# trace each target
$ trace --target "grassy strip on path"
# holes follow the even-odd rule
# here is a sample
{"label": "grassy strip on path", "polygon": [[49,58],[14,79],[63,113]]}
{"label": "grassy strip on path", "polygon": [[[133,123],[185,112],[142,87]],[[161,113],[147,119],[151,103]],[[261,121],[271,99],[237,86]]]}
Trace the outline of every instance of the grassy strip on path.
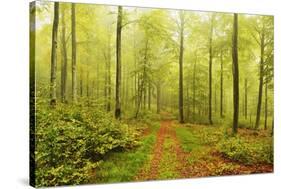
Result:
{"label": "grassy strip on path", "polygon": [[95,171],[94,177],[93,179],[93,183],[105,183],[124,182],[133,181],[136,175],[143,166],[148,159],[153,149],[156,139],[156,134],[159,128],[159,123],[155,122],[149,128],[151,132],[143,137],[140,142],[141,142],[140,146],[137,149],[128,151],[116,152],[109,154]]}

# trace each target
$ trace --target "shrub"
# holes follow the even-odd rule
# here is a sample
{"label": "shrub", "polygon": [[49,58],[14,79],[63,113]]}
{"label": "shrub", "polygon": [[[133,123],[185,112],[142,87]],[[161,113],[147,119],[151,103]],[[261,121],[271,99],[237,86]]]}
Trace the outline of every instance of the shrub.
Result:
{"label": "shrub", "polygon": [[137,143],[136,138],[137,133],[134,129],[123,123],[112,118],[112,116],[103,111],[92,108],[83,107],[78,105],[74,106],[68,105],[58,105],[56,109],[52,109],[39,102],[36,106],[36,148],[35,152],[36,170],[36,186],[48,186],[74,184],[87,183],[91,178],[91,171],[98,166],[105,154],[114,150],[123,150],[134,147]]}
{"label": "shrub", "polygon": [[271,140],[263,139],[265,140],[247,140],[240,137],[230,137],[232,138],[225,139],[221,141],[218,145],[218,147],[219,151],[227,157],[236,161],[241,162],[247,164],[271,163],[273,163],[273,145]]}

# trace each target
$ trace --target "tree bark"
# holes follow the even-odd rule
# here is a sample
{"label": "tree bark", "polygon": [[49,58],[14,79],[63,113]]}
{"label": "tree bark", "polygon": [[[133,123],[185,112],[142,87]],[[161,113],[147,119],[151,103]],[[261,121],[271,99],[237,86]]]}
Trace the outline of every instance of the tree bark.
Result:
{"label": "tree bark", "polygon": [[107,111],[109,112],[111,109],[111,45],[110,47],[111,41],[111,36],[109,36],[108,43],[108,48],[107,46],[108,50],[106,51],[108,51],[107,70],[107,77],[108,75],[107,80]]}
{"label": "tree bark", "polygon": [[260,65],[259,82],[259,90],[258,97],[257,112],[256,116],[255,129],[258,129],[260,124],[260,117],[262,101],[263,85],[263,74],[264,58],[264,31],[262,31],[261,37],[261,41],[260,48],[261,46],[260,53]]}
{"label": "tree bark", "polygon": [[148,109],[151,110],[151,102],[152,88],[151,83],[149,80],[148,89]]}
{"label": "tree bark", "polygon": [[268,111],[268,83],[266,83],[265,86],[265,100],[264,115],[264,129],[266,130],[267,129],[267,125]]}
{"label": "tree bark", "polygon": [[120,92],[121,88],[121,41],[122,23],[122,6],[118,6],[117,26],[116,35],[116,92],[115,113],[115,117],[116,119],[120,119],[121,117],[121,96]]}
{"label": "tree bark", "polygon": [[244,101],[245,100],[244,104],[245,108],[244,106],[245,112],[245,119],[247,119],[248,109],[248,81],[246,77],[245,82],[245,95],[244,99],[245,97]]}
{"label": "tree bark", "polygon": [[233,69],[233,110],[233,134],[236,134],[238,129],[239,108],[239,77],[238,58],[238,14],[236,13],[234,14],[233,33],[233,44],[232,51]]}
{"label": "tree bark", "polygon": [[161,109],[160,105],[161,107],[161,85],[159,84],[158,83],[156,87],[157,89],[157,114],[159,114]]}
{"label": "tree bark", "polygon": [[223,112],[223,80],[224,82],[223,73],[223,53],[221,50],[220,59],[221,59],[220,62],[221,63],[220,68],[220,117],[222,118],[224,117]]}
{"label": "tree bark", "polygon": [[54,7],[54,17],[53,24],[52,37],[52,41],[51,60],[51,68],[50,91],[50,95],[51,99],[50,104],[52,107],[56,106],[57,101],[56,98],[56,76],[57,62],[56,58],[57,52],[57,38],[59,19],[59,3],[57,2],[55,2]]}
{"label": "tree bark", "polygon": [[213,51],[212,41],[213,37],[213,29],[214,15],[212,15],[211,22],[210,30],[209,43],[209,115],[208,113],[209,120],[209,124],[213,125],[212,116],[212,67]]}
{"label": "tree bark", "polygon": [[71,5],[71,18],[72,36],[72,99],[74,104],[77,103],[77,76],[76,53],[76,10],[75,5],[73,2]]}
{"label": "tree bark", "polygon": [[195,102],[196,90],[196,86],[195,88],[196,84],[196,80],[195,82],[196,78],[196,70],[197,58],[197,54],[195,60],[193,67],[193,101],[192,106],[193,104],[192,120],[195,121]]}
{"label": "tree bark", "polygon": [[65,7],[62,8],[62,13],[61,17],[62,21],[62,37],[61,35],[62,43],[62,56],[61,73],[61,99],[64,104],[67,100],[66,98],[67,80],[67,55],[66,38],[66,33],[65,16]]}
{"label": "tree bark", "polygon": [[184,41],[184,13],[182,10],[180,13],[180,47],[179,64],[179,121],[180,123],[184,123],[183,110],[183,59],[184,49],[183,45]]}
{"label": "tree bark", "polygon": [[80,97],[83,97],[83,71],[81,68],[80,79]]}

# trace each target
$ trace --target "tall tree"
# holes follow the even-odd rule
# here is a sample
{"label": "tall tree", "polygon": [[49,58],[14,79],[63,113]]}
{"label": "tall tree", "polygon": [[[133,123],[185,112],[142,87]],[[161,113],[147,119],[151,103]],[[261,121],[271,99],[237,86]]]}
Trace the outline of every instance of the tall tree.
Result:
{"label": "tall tree", "polygon": [[245,117],[245,119],[247,119],[248,109],[248,80],[249,79],[245,78],[244,83],[245,84],[244,89],[245,90],[244,94],[245,92],[244,96],[245,94],[244,99],[244,108],[245,112],[244,110],[245,115],[244,113]]}
{"label": "tall tree", "polygon": [[265,95],[264,110],[264,129],[266,130],[267,129],[267,125],[268,111],[268,84],[266,81],[265,86]]}
{"label": "tall tree", "polygon": [[258,31],[260,39],[259,39],[260,41],[258,42],[260,46],[260,57],[259,74],[259,85],[258,100],[257,109],[256,118],[255,127],[257,130],[260,124],[260,120],[261,108],[262,102],[263,86],[264,78],[263,80],[264,72],[264,60],[265,42],[265,33],[264,22],[260,31]]}
{"label": "tall tree", "polygon": [[115,114],[115,118],[120,119],[121,117],[121,93],[120,95],[121,89],[121,41],[122,23],[122,6],[118,6],[117,26],[116,35],[116,91]]}
{"label": "tall tree", "polygon": [[61,98],[63,103],[65,103],[67,99],[66,98],[67,80],[67,55],[66,38],[66,32],[65,15],[65,11],[66,7],[61,7],[61,24],[62,30],[61,39],[62,43],[61,48],[62,57],[61,72]]}
{"label": "tall tree", "polygon": [[224,79],[223,70],[224,69],[223,66],[223,52],[221,49],[220,58],[220,64],[221,62],[220,67],[220,116],[222,119],[224,115],[223,114],[223,83]]}
{"label": "tall tree", "polygon": [[209,124],[213,124],[212,117],[212,67],[213,51],[213,41],[212,43],[213,39],[213,32],[214,16],[214,12],[211,17],[211,21],[209,37],[209,112],[208,116],[209,120]]}
{"label": "tall tree", "polygon": [[54,4],[54,15],[53,24],[52,37],[52,41],[51,60],[51,72],[50,89],[51,89],[50,94],[51,99],[50,104],[52,106],[56,106],[56,74],[57,62],[56,58],[57,52],[57,38],[59,19],[59,4],[60,3],[56,2]]}
{"label": "tall tree", "polygon": [[179,60],[179,122],[182,123],[184,122],[183,111],[183,64],[184,46],[184,35],[185,19],[185,15],[184,11],[180,11],[179,13],[180,21],[180,43]]}
{"label": "tall tree", "polygon": [[76,10],[75,5],[73,2],[71,5],[71,18],[72,38],[72,97],[73,103],[76,103],[77,101],[77,73],[76,56]]}
{"label": "tall tree", "polygon": [[197,52],[195,52],[195,58],[193,66],[193,87],[192,85],[193,89],[193,101],[192,103],[193,109],[192,116],[193,114],[192,118],[194,122],[195,120],[195,102],[196,98],[195,100],[196,96],[196,72],[197,56]]}
{"label": "tall tree", "polygon": [[238,14],[236,13],[234,14],[233,29],[233,34],[232,51],[233,77],[233,134],[236,134],[238,129],[239,108],[239,77],[238,58]]}

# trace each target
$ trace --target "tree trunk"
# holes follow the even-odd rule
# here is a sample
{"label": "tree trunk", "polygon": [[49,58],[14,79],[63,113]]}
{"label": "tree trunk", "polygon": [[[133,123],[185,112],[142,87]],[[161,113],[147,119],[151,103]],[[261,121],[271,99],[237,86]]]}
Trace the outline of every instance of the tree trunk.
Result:
{"label": "tree trunk", "polygon": [[258,128],[260,124],[260,119],[261,109],[262,101],[263,85],[263,73],[264,57],[264,33],[262,30],[261,39],[261,46],[260,44],[261,49],[259,50],[261,50],[260,61],[260,65],[259,82],[259,90],[258,97],[257,112],[256,116],[255,129],[259,129]]}
{"label": "tree trunk", "polygon": [[238,125],[239,109],[239,77],[238,58],[238,14],[235,13],[234,15],[233,32],[233,44],[232,51],[233,69],[233,110],[233,134],[236,134],[238,129]]}
{"label": "tree trunk", "polygon": [[213,51],[212,46],[213,30],[214,15],[213,13],[211,20],[210,32],[209,41],[209,124],[213,125],[212,118],[212,67]]}
{"label": "tree trunk", "polygon": [[245,119],[247,119],[248,109],[248,81],[246,77],[245,82],[245,95],[244,99],[245,97],[244,101],[245,100],[244,104],[245,108],[244,106],[245,112]]}
{"label": "tree trunk", "polygon": [[264,109],[265,107],[264,112],[264,128],[266,131],[267,127],[267,123],[268,111],[268,83],[266,83],[265,86],[265,105]]}
{"label": "tree trunk", "polygon": [[80,97],[83,97],[83,71],[81,68],[80,79]]}
{"label": "tree trunk", "polygon": [[76,61],[76,10],[75,5],[73,2],[71,5],[71,18],[72,36],[72,97],[73,103],[76,103],[77,101],[77,68]]}
{"label": "tree trunk", "polygon": [[67,79],[67,55],[66,38],[66,34],[65,17],[65,7],[63,7],[62,10],[62,18],[61,16],[62,22],[62,34],[61,38],[62,42],[62,56],[61,73],[61,99],[64,104],[67,100],[66,99]]}
{"label": "tree trunk", "polygon": [[149,80],[148,89],[148,109],[151,110],[151,98],[152,92],[151,83]]}
{"label": "tree trunk", "polygon": [[87,99],[89,99],[89,69],[87,69],[86,82],[86,91]]}
{"label": "tree trunk", "polygon": [[180,123],[184,123],[183,112],[183,59],[184,49],[183,45],[184,39],[184,13],[182,10],[180,13],[180,47],[179,64],[179,121]]}
{"label": "tree trunk", "polygon": [[274,134],[274,117],[272,115],[272,129],[271,136],[275,135]]}
{"label": "tree trunk", "polygon": [[53,24],[52,37],[52,41],[51,60],[51,70],[50,89],[50,96],[51,98],[50,105],[54,107],[55,105],[56,107],[56,74],[57,62],[56,58],[57,52],[57,38],[59,19],[59,3],[57,2],[55,2],[54,7],[54,17]]}
{"label": "tree trunk", "polygon": [[156,89],[157,87],[157,114],[159,114],[161,109],[160,105],[161,107],[161,88],[160,84],[157,84]]}
{"label": "tree trunk", "polygon": [[193,68],[193,103],[192,103],[193,105],[192,120],[195,121],[195,103],[196,89],[195,84],[196,86],[196,80],[195,82],[196,78],[196,70],[197,58],[197,54],[196,57]]}
{"label": "tree trunk", "polygon": [[108,50],[106,51],[108,51],[107,70],[107,77],[108,75],[107,80],[107,111],[109,112],[111,109],[111,45],[110,47],[111,41],[111,36],[109,36],[108,43],[108,48],[107,46]]}
{"label": "tree trunk", "polygon": [[138,102],[136,110],[135,118],[137,118],[139,113],[140,107],[142,103],[143,90],[144,82],[143,78],[142,78],[141,82],[139,77],[139,79],[138,94]]}
{"label": "tree trunk", "polygon": [[99,63],[97,60],[96,65],[96,79],[97,77],[96,82],[96,98],[99,99],[100,95],[99,97],[100,91],[100,72]]}
{"label": "tree trunk", "polygon": [[117,26],[116,35],[116,98],[115,113],[115,117],[116,119],[120,119],[121,117],[121,96],[120,92],[121,88],[121,41],[122,23],[122,6],[118,6]]}
{"label": "tree trunk", "polygon": [[220,58],[221,58],[220,64],[221,62],[220,69],[221,69],[220,72],[220,117],[222,118],[224,117],[223,112],[223,53],[221,50],[221,54]]}

